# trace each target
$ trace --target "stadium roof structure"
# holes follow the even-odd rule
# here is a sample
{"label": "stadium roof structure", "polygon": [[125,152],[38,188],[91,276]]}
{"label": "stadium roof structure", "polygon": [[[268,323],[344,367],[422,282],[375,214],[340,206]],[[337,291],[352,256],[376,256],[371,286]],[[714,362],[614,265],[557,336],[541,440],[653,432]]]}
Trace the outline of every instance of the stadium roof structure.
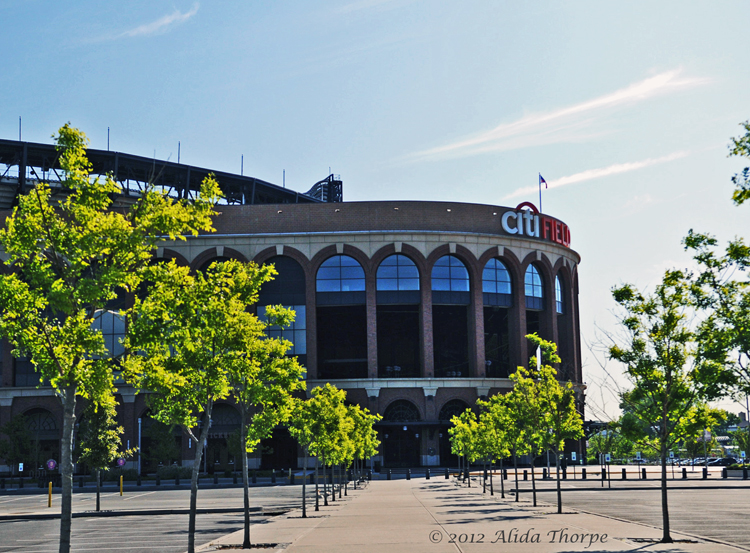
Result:
{"label": "stadium roof structure", "polygon": [[[343,184],[339,176],[331,175],[316,183],[307,193],[301,193],[255,178],[177,163],[106,150],[87,149],[87,155],[93,167],[92,174],[102,176],[110,173],[121,186],[123,197],[137,197],[148,183],[161,188],[174,198],[190,198],[199,192],[201,181],[210,173],[214,174],[224,194],[226,204],[236,205],[335,202],[343,201]],[[37,182],[44,181],[53,185],[63,181],[55,145],[0,139],[0,209],[8,209],[17,203],[17,196],[26,192]]]}

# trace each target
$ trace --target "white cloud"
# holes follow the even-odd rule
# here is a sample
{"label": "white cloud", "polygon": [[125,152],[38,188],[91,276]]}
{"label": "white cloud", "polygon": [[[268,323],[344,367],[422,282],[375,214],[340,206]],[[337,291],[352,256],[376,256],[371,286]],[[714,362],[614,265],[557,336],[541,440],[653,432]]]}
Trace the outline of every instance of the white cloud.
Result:
{"label": "white cloud", "polygon": [[[590,169],[557,179],[553,179],[547,180],[548,188],[555,188],[577,183],[632,171],[686,157],[689,152],[681,151],[657,158],[651,158],[639,161],[614,164],[606,167],[600,168]],[[530,186],[517,189],[504,198],[510,198],[521,196],[537,191],[537,186]]]}
{"label": "white cloud", "polygon": [[125,38],[129,38],[141,36],[148,36],[167,31],[171,26],[185,22],[196,14],[199,8],[199,3],[196,2],[188,12],[183,13],[177,10],[170,14],[162,17],[152,22],[144,24],[116,35],[111,39]]}
{"label": "white cloud", "polygon": [[544,113],[530,113],[513,122],[501,124],[494,128],[444,145],[411,154],[406,159],[414,161],[418,160],[463,157],[494,151],[501,151],[546,144],[587,140],[602,135],[603,131],[595,131],[590,128],[604,112],[682,90],[691,88],[707,83],[709,79],[682,77],[680,68],[658,74],[611,93],[583,102]]}

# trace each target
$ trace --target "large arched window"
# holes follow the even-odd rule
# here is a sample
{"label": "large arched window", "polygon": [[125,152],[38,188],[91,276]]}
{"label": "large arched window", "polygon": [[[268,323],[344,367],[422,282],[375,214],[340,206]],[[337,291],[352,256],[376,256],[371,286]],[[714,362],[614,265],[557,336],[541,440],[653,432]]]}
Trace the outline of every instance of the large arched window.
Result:
{"label": "large arched window", "polygon": [[511,305],[512,290],[510,274],[507,268],[503,262],[494,258],[488,261],[483,271],[483,295],[484,305],[490,305],[507,307]]}
{"label": "large arched window", "polygon": [[343,255],[336,255],[323,262],[318,270],[316,280],[316,290],[319,292],[360,292],[365,290],[365,275],[362,267],[357,260],[349,256]]}
{"label": "large arched window", "polygon": [[563,314],[564,312],[563,287],[559,275],[555,277],[555,286],[556,312],[559,314]]}
{"label": "large arched window", "polygon": [[414,404],[407,400],[396,400],[389,405],[386,409],[383,418],[384,421],[395,422],[415,422],[421,419],[418,409]]}
{"label": "large arched window", "polygon": [[432,270],[432,291],[469,292],[469,274],[463,262],[455,256],[451,255],[446,255],[437,260]]}
{"label": "large arched window", "polygon": [[384,259],[379,266],[377,272],[377,291],[420,291],[419,272],[415,264],[409,257],[399,254],[395,254]]}
{"label": "large arched window", "polygon": [[525,275],[525,287],[526,305],[527,309],[542,310],[544,297],[543,292],[543,285],[541,277],[537,268],[532,264],[530,264],[527,269]]}
{"label": "large arched window", "polygon": [[440,410],[438,418],[441,421],[450,421],[455,416],[460,415],[468,409],[469,405],[464,401],[457,399],[447,401]]}

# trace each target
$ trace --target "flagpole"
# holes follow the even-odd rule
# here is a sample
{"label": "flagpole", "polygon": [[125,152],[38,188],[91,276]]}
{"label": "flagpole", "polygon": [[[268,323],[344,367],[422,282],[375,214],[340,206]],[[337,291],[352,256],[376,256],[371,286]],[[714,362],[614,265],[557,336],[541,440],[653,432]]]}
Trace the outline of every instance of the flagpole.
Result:
{"label": "flagpole", "polygon": [[539,184],[539,208],[540,214],[542,211],[542,201],[541,182],[541,175],[539,172],[538,186]]}

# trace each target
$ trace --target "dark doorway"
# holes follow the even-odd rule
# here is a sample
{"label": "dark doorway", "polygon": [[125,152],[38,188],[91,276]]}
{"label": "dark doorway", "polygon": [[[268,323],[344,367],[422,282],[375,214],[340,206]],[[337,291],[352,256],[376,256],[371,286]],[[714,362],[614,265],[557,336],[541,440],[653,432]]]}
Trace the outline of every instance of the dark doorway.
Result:
{"label": "dark doorway", "polygon": [[274,428],[271,438],[262,441],[261,469],[296,469],[298,461],[297,454],[297,442],[291,436],[286,428]]}
{"label": "dark doorway", "polygon": [[336,379],[367,378],[367,349],[366,310],[364,305],[354,305],[352,306],[326,306],[317,308],[318,377],[322,379]]}
{"label": "dark doorway", "polygon": [[467,307],[462,305],[433,305],[433,340],[435,377],[469,377],[468,326]]}
{"label": "dark doorway", "polygon": [[491,378],[507,378],[510,372],[509,339],[509,322],[508,309],[500,307],[490,307],[484,306],[484,325],[485,341],[486,375]]}
{"label": "dark doorway", "polygon": [[419,427],[413,426],[409,428],[408,424],[401,426],[387,426],[380,430],[380,434],[382,441],[382,449],[384,457],[384,466],[392,468],[406,467],[417,467],[421,465],[419,456],[420,450],[420,444]]}
{"label": "dark doorway", "polygon": [[450,435],[448,432],[448,425],[440,428],[439,439],[439,445],[440,465],[446,467],[458,467],[458,456],[452,453],[451,446]]}
{"label": "dark doorway", "polygon": [[378,374],[380,378],[418,377],[420,373],[420,342],[419,305],[378,305],[377,310],[378,368]]}

